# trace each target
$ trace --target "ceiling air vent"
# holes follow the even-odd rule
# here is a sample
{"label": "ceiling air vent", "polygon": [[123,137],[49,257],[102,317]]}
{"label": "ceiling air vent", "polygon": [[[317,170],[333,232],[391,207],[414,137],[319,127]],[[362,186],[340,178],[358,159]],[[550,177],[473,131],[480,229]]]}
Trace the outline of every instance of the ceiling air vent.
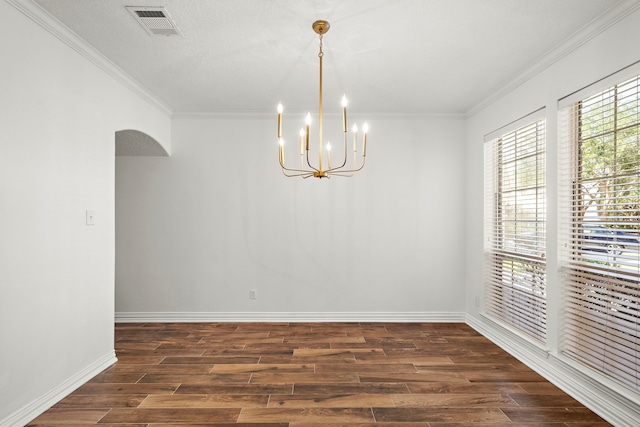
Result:
{"label": "ceiling air vent", "polygon": [[166,10],[162,7],[144,7],[128,6],[127,9],[142,26],[149,35],[161,35],[165,36],[182,35],[182,34],[170,17]]}

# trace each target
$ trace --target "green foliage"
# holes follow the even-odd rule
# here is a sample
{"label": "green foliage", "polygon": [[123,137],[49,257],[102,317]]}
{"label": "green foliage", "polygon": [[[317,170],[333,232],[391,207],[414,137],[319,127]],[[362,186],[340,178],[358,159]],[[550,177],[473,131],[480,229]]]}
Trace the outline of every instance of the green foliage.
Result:
{"label": "green foliage", "polygon": [[580,123],[580,172],[584,214],[590,208],[596,211],[600,221],[616,228],[640,229],[640,94],[638,88],[640,79],[635,78],[628,81],[581,102],[579,119]]}

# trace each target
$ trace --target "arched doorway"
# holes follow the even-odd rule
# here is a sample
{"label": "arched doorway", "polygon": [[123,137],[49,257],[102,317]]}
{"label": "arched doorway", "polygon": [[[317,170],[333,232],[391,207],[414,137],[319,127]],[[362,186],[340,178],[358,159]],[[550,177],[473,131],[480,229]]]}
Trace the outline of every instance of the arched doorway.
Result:
{"label": "arched doorway", "polygon": [[156,139],[141,131],[130,129],[115,131],[115,276],[114,288],[115,292],[115,320],[118,321],[118,311],[122,301],[127,299],[127,281],[122,278],[128,276],[127,266],[129,265],[127,257],[127,248],[136,243],[130,239],[136,234],[131,232],[131,219],[143,211],[135,202],[139,195],[133,197],[127,190],[126,179],[123,170],[131,170],[132,162],[135,170],[141,164],[152,162],[165,163],[170,154]]}
{"label": "arched doorway", "polygon": [[115,136],[115,156],[144,156],[165,157],[169,156],[168,152],[165,149],[158,141],[145,133],[135,130],[130,129],[126,130],[116,131]]}

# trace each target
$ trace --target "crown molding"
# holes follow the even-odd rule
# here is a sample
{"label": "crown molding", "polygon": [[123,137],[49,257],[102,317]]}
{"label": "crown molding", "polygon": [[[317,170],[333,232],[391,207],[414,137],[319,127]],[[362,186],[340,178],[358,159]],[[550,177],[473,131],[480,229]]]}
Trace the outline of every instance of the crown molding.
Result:
{"label": "crown molding", "polygon": [[171,117],[172,109],[153,93],[138,82],[85,41],[63,24],[48,13],[32,0],[4,0],[9,4],[29,18],[34,22],[67,45],[125,87],[143,99],[169,117]]}
{"label": "crown molding", "polygon": [[[90,45],[48,13],[32,0],[4,0],[9,4],[73,49],[113,78],[171,118],[184,119],[262,119],[272,114],[264,112],[234,112],[230,113],[218,112],[173,112],[171,107],[121,69]],[[474,115],[555,63],[632,13],[640,8],[640,3],[636,0],[621,0],[621,1],[586,25],[536,61],[521,73],[504,84],[463,113],[441,114],[418,113],[394,114],[375,113],[375,117],[398,118],[396,117],[421,119],[428,118],[453,119],[465,119]]]}
{"label": "crown molding", "polygon": [[224,112],[222,111],[216,112],[217,111],[201,112],[189,112],[185,111],[181,112],[173,112],[172,119],[199,120],[263,120],[272,119],[276,114],[263,111],[250,111],[245,111]]}
{"label": "crown molding", "polygon": [[174,322],[426,322],[454,322],[459,323],[464,322],[465,314],[461,312],[115,312],[115,323]]}
{"label": "crown molding", "polygon": [[622,0],[614,6],[584,26],[541,57],[517,76],[502,84],[488,96],[473,106],[465,113],[465,117],[469,118],[485,108],[557,62],[564,58],[583,45],[608,29],[640,8],[640,2],[636,0]]}
{"label": "crown molding", "polygon": [[[235,112],[173,112],[172,119],[199,120],[197,119],[208,120],[273,120],[276,112],[254,111],[237,111]],[[367,118],[379,120],[423,120],[428,119],[455,120],[465,120],[467,116],[463,113],[406,113],[360,112],[359,116],[366,116]],[[324,118],[342,118],[341,113],[335,112],[323,112]],[[289,112],[289,115],[303,117],[308,112],[297,111]]]}

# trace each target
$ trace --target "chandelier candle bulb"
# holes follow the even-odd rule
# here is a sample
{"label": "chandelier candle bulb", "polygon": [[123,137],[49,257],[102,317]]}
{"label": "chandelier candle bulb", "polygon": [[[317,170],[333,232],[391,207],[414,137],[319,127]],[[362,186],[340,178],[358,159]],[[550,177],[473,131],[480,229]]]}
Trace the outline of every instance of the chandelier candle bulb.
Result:
{"label": "chandelier candle bulb", "polygon": [[347,112],[346,114],[347,100],[346,95],[343,95],[341,102],[343,109],[343,132],[346,133],[347,131]]}
{"label": "chandelier candle bulb", "polygon": [[282,136],[282,117],[283,107],[281,103],[279,103],[277,107],[278,117],[277,115],[278,131],[278,138],[281,138]]}

